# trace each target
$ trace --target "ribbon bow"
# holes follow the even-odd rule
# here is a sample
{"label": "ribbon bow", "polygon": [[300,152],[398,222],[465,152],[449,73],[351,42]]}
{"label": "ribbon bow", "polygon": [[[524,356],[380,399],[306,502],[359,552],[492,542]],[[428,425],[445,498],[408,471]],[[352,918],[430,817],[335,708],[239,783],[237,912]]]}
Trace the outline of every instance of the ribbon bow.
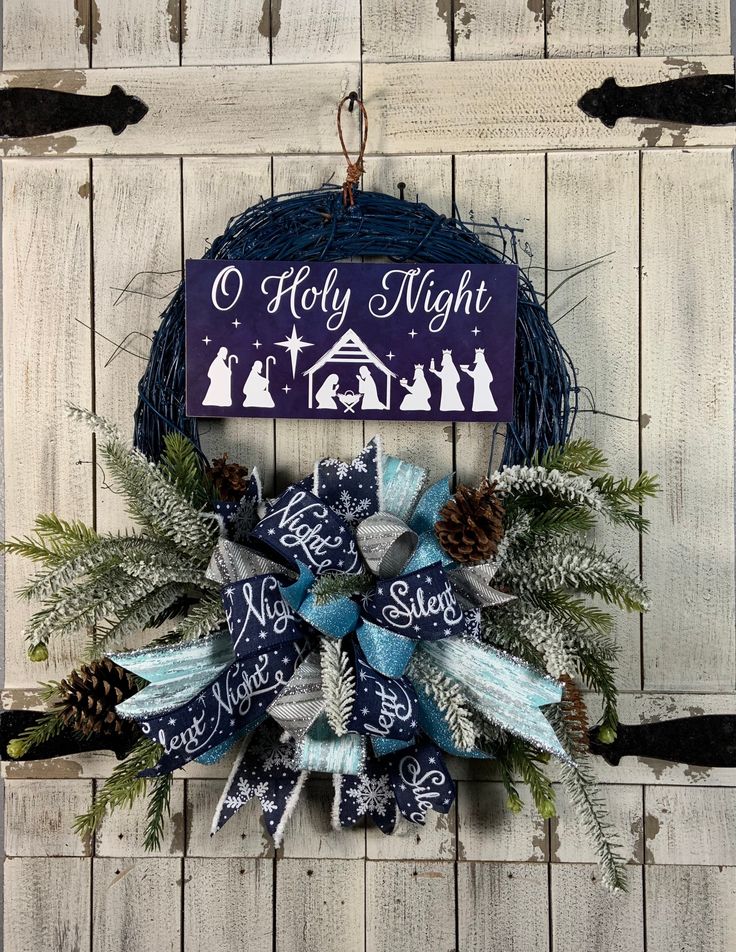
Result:
{"label": "ribbon bow", "polygon": [[[333,815],[345,826],[366,815],[387,833],[393,829],[398,811],[413,822],[422,822],[429,808],[447,813],[456,793],[440,751],[467,757],[486,757],[481,751],[457,748],[446,716],[416,673],[412,658],[425,659],[460,687],[467,701],[488,720],[566,759],[565,752],[539,707],[560,701],[560,684],[477,640],[480,608],[503,603],[512,597],[491,587],[495,565],[459,566],[441,548],[433,527],[450,495],[449,476],[427,487],[424,469],[384,454],[374,438],[351,463],[322,459],[311,475],[265,506],[256,474],[240,504],[219,506],[223,530],[207,574],[220,585],[227,630],[200,642],[114,656],[115,660],[151,683],[117,708],[120,714],[138,719],[144,731],[162,744],[165,753],[151,773],[167,772],[195,758],[216,758],[237,737],[271,718],[244,746],[227,783],[212,828],[217,828],[253,795],[259,799],[270,831],[277,840],[309,771],[326,771],[335,774],[336,801]],[[309,651],[316,634],[345,643],[355,685],[340,737],[326,718],[320,654]],[[365,579],[367,569],[375,579],[361,602],[344,594],[320,604],[313,589],[323,575],[336,573]],[[266,756],[260,735],[268,739]]]}

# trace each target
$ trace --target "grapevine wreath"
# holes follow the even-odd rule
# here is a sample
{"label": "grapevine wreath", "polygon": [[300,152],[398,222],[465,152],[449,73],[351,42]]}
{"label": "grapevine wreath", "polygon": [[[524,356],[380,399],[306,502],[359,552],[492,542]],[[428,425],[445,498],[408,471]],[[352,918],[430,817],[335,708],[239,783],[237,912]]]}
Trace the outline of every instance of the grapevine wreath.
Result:
{"label": "grapevine wreath", "polygon": [[[106,534],[52,514],[38,517],[33,535],[5,543],[5,550],[32,559],[41,566],[20,595],[42,603],[26,628],[31,659],[44,661],[55,637],[88,628],[88,656],[72,674],[43,688],[49,709],[6,745],[14,758],[67,752],[70,737],[89,747],[110,747],[121,760],[76,825],[82,834],[95,830],[112,809],[148,795],[146,848],[158,847],[169,802],[173,771],[194,760],[211,764],[235,747],[234,762],[212,822],[213,833],[254,797],[277,846],[309,774],[330,773],[334,779],[333,822],[338,830],[368,819],[389,834],[402,818],[422,825],[429,808],[447,814],[455,798],[451,758],[493,759],[505,786],[511,811],[522,810],[520,779],[543,817],[555,815],[555,791],[546,771],[550,757],[592,840],[608,886],[624,888],[623,866],[588,767],[588,726],[582,684],[602,696],[599,740],[614,739],[617,722],[612,618],[599,602],[634,612],[646,609],[646,595],[636,575],[590,540],[590,531],[599,519],[644,531],[640,506],[655,490],[653,478],[615,479],[602,455],[586,441],[570,439],[574,376],[527,274],[519,273],[515,419],[508,425],[502,465],[472,486],[452,486],[450,475],[432,483],[417,464],[385,454],[378,436],[352,461],[318,460],[313,471],[272,499],[264,498],[258,474],[222,457],[209,463],[200,449],[195,422],[184,411],[183,284],[163,314],[140,390],[133,448],[105,419],[73,407],[70,414],[95,430],[107,479],[124,497],[138,529]],[[516,256],[513,231],[510,252],[496,253],[457,218],[447,219],[423,205],[353,188],[360,175],[362,152],[344,185],[262,201],[233,220],[206,257],[323,260],[380,255],[403,261],[496,263]],[[143,629],[154,635],[147,647],[127,652],[124,646]]]}

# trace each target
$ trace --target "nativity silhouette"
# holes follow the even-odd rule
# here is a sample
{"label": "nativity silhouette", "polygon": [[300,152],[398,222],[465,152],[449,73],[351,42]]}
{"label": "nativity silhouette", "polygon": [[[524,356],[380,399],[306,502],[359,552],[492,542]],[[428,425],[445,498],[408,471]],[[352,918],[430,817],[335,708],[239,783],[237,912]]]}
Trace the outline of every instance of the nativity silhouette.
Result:
{"label": "nativity silhouette", "polygon": [[211,363],[207,373],[210,383],[202,402],[203,406],[232,407],[232,371],[231,366],[232,362],[238,363],[238,357],[234,354],[228,356],[228,351],[226,347],[220,347],[215,358]]}

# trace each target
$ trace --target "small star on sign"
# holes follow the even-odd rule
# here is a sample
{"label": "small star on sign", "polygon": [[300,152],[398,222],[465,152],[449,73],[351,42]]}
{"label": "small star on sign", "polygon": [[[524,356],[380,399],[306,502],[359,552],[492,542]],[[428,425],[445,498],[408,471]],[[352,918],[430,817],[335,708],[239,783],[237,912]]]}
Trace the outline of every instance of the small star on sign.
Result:
{"label": "small star on sign", "polygon": [[257,349],[259,349],[262,345],[260,341],[259,340],[255,340],[257,341],[253,342],[253,346]]}
{"label": "small star on sign", "polygon": [[211,341],[211,339],[207,336],[201,340],[205,343],[206,347]]}
{"label": "small star on sign", "polygon": [[285,394],[288,394],[292,388],[289,387],[287,383],[282,389]]}
{"label": "small star on sign", "polygon": [[237,318],[232,322],[232,325],[237,329],[240,325],[241,327],[241,322],[239,322]]}
{"label": "small star on sign", "polygon": [[388,354],[386,354],[386,358],[389,360],[391,360],[396,356],[390,350]]}
{"label": "small star on sign", "polygon": [[417,332],[413,329],[409,332],[409,336],[413,338],[412,339],[417,336]]}

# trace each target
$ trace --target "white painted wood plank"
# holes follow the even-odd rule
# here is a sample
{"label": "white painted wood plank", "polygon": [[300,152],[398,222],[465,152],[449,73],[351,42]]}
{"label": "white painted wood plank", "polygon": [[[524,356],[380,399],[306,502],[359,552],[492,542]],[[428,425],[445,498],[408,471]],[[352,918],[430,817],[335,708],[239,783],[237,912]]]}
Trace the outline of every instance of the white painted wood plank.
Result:
{"label": "white painted wood plank", "polygon": [[647,508],[652,524],[651,533],[643,538],[643,577],[651,592],[652,610],[644,619],[644,686],[651,690],[733,690],[736,679],[734,631],[733,382],[733,153],[719,150],[693,154],[686,152],[644,156],[642,171],[642,409],[652,420],[642,434],[642,466],[661,477],[662,492]]}
{"label": "white painted wood plank", "polygon": [[287,859],[277,862],[275,952],[312,952],[317,949],[321,952],[363,952],[365,923],[364,894],[364,860],[322,860]]}
{"label": "white painted wood plank", "polygon": [[623,118],[612,129],[585,115],[576,104],[587,90],[597,87],[614,72],[620,85],[658,82],[697,72],[733,72],[733,59],[724,56],[700,58],[696,66],[681,59],[673,60],[648,58],[490,61],[421,63],[365,64],[363,74],[364,99],[371,120],[371,150],[385,154],[430,153],[589,148],[641,148],[651,145],[732,145],[736,140],[734,128],[669,126]]}
{"label": "white painted wood plank", "polygon": [[[97,412],[117,425],[125,438],[132,439],[138,381],[146,368],[152,337],[159,325],[161,313],[180,280],[181,266],[180,168],[178,159],[125,159],[93,161],[93,213],[95,310],[95,387]],[[108,482],[103,468],[98,467],[96,505],[98,529],[117,530],[133,525],[126,512],[126,500]]]}
{"label": "white painted wood plank", "polygon": [[671,952],[676,949],[691,952],[732,952],[736,938],[736,867],[673,867],[655,866],[646,868],[647,952]]}
{"label": "white painted wood plank", "polygon": [[245,857],[262,858],[273,856],[272,841],[262,822],[262,812],[258,803],[254,800],[236,813],[213,837],[210,833],[212,822],[225,782],[224,777],[212,777],[212,779],[188,780],[186,786],[187,801],[186,814],[186,856],[191,857]]}
{"label": "white painted wood plank", "polygon": [[154,935],[156,952],[180,952],[181,920],[182,860],[173,858],[136,859],[128,858],[99,858],[94,860],[93,873],[93,912],[92,925],[94,940],[94,952],[120,952],[122,936],[126,952],[150,952]]}
{"label": "white painted wood plank", "polygon": [[549,855],[549,841],[548,824],[537,812],[527,786],[519,783],[518,789],[524,803],[522,811],[518,814],[512,813],[507,806],[507,796],[503,784],[496,782],[460,782],[458,786],[458,858],[465,860],[513,862],[545,862]]}
{"label": "white painted wood plank", "polygon": [[14,858],[4,860],[5,885],[4,948],[9,952],[38,952],[42,950],[68,950],[72,952],[86,952],[90,947],[90,928],[89,917],[91,860],[78,858]]}
{"label": "white painted wood plank", "polygon": [[[281,491],[292,481],[313,472],[315,460],[326,457],[333,457],[348,460],[353,458],[363,446],[363,425],[361,421],[335,420],[326,421],[308,420],[277,420],[275,426],[276,486]],[[341,156],[311,156],[303,158],[275,158],[273,166],[273,190],[276,195],[318,187],[328,181],[342,182],[345,174],[345,159]]]}
{"label": "white painted wood plank", "polygon": [[[718,56],[690,60],[643,58],[552,60],[505,60],[423,63],[365,64],[363,88],[371,125],[370,154],[426,154],[495,151],[530,151],[542,149],[734,146],[736,131],[733,126],[666,126],[647,120],[621,119],[612,129],[585,115],[576,104],[581,95],[614,72],[622,85],[662,81],[696,73],[727,73],[733,71],[732,57]],[[79,90],[87,94],[108,94],[112,84],[121,84],[127,93],[139,96],[149,107],[148,115],[116,137],[107,126],[87,127],[36,139],[10,139],[2,143],[5,155],[94,154],[242,154],[327,153],[336,149],[334,110],[341,96],[358,86],[357,63],[277,66],[157,67],[60,72],[27,72],[22,75],[24,85]],[[14,73],[0,73],[0,87],[19,81]]]}
{"label": "white painted wood plank", "polygon": [[[79,518],[92,522],[92,441],[89,432],[66,418],[66,403],[91,406],[90,335],[90,273],[89,162],[79,160],[71,162],[29,163],[5,161],[3,171],[3,268],[5,455],[5,536],[26,535],[37,513],[55,511],[67,519]],[[13,595],[31,573],[28,564],[16,557],[7,559],[5,619],[6,623],[6,684],[23,684],[64,674],[77,657],[85,635],[54,640],[48,665],[28,662],[22,628],[33,607]]]}
{"label": "white painted wood plank", "polygon": [[[601,785],[599,793],[606,806],[611,828],[620,846],[619,852],[627,863],[640,864],[644,861],[644,828],[642,787],[634,785]],[[557,815],[550,822],[550,860],[556,863],[595,863],[596,859],[589,837],[583,828],[579,816],[561,784],[555,784]]]}
{"label": "white painted wood plank", "polygon": [[95,857],[117,857],[182,856],[184,851],[184,782],[176,779],[172,785],[170,805],[170,814],[165,820],[160,849],[155,854],[147,853],[143,846],[146,824],[146,813],[148,806],[148,797],[138,798],[128,810],[124,807],[116,810],[104,820],[95,835]]}
{"label": "white painted wood plank", "polygon": [[645,789],[646,812],[645,817],[646,862],[659,865],[713,865],[736,866],[736,788],[697,788],[652,786]]}
{"label": "white painted wood plank", "polygon": [[479,60],[490,59],[535,58],[544,56],[544,0],[496,0],[492,3],[487,3],[482,0],[462,0],[454,4],[454,39],[456,60]]}
{"label": "white painted wood plank", "polygon": [[[183,210],[185,259],[200,257],[215,238],[223,233],[230,219],[271,194],[271,159],[263,157],[245,158],[208,157],[183,159]],[[230,460],[252,468],[258,467],[265,493],[273,493],[274,469],[274,421],[257,419],[203,420],[199,424],[203,450],[212,459],[226,452]]]}
{"label": "white painted wood plank", "polygon": [[281,0],[271,4],[272,63],[295,63],[356,62],[360,59],[361,51],[360,0],[342,0],[338,3],[327,0]]}
{"label": "white painted wood plank", "polygon": [[[548,161],[547,214],[548,218],[549,316],[577,369],[581,412],[576,420],[574,436],[590,440],[607,455],[615,475],[636,478],[639,472],[639,160],[633,152],[591,153],[550,154]],[[621,689],[641,688],[640,617],[613,609],[614,624],[613,635],[621,650],[617,664],[617,683]],[[606,526],[601,522],[595,541],[617,554],[637,573],[639,568],[639,538],[628,528]],[[582,273],[575,273],[596,258],[603,259]],[[603,414],[584,412],[595,408]]]}
{"label": "white painted wood plank", "polygon": [[91,5],[93,13],[91,31],[92,67],[179,66],[180,20],[180,0],[95,0]]}
{"label": "white painted wood plank", "polygon": [[187,0],[182,7],[182,64],[188,65],[269,63],[270,46],[270,3],[259,0],[231,0],[214,4],[206,0]]}
{"label": "white painted wood plank", "polygon": [[449,814],[444,815],[431,811],[427,814],[425,827],[412,823],[399,816],[396,828],[390,836],[386,836],[376,827],[371,824],[367,829],[367,857],[373,860],[454,860],[457,854],[456,811],[454,806]]}
{"label": "white painted wood plank", "polygon": [[645,952],[642,874],[640,870],[630,870],[629,891],[621,895],[613,895],[603,887],[598,866],[570,864],[550,866],[551,884],[552,947],[570,952],[587,952],[609,948],[613,940],[616,948],[626,952]]}
{"label": "white painted wood plank", "polygon": [[468,862],[457,865],[458,893],[458,947],[465,952],[549,952],[548,894],[548,866],[537,863],[510,863]]}
{"label": "white painted wood plank", "polygon": [[43,0],[4,0],[2,13],[3,27],[3,67],[10,70],[39,69],[86,68],[89,64],[89,41],[90,37],[89,4]]}
{"label": "white painted wood plank", "polygon": [[92,797],[92,782],[87,780],[74,781],[69,780],[62,783],[54,782],[21,781],[7,782],[5,786],[5,834],[4,847],[6,856],[89,856],[92,852],[90,839],[78,836],[72,829],[75,817],[89,809]]}
{"label": "white painted wood plank", "polygon": [[[510,232],[501,232],[496,224],[516,230],[518,265],[528,273],[540,296],[545,293],[545,235],[546,229],[545,200],[545,156],[541,153],[506,155],[497,153],[457,157],[455,163],[455,197],[459,215],[465,222],[477,224],[476,231],[482,241],[501,253],[512,254]],[[505,425],[459,423],[455,427],[457,481],[475,485],[486,472],[493,452],[492,469],[500,465],[504,444]]]}
{"label": "white painted wood plank", "polygon": [[419,952],[430,947],[449,950],[455,948],[455,887],[454,864],[447,862],[393,862],[371,861],[366,864],[366,907],[369,912],[366,922],[365,948],[375,952],[393,952],[399,943],[403,952]]}
{"label": "white painted wood plank", "polygon": [[184,888],[184,929],[183,952],[230,952],[234,949],[246,947],[249,952],[272,952],[272,897],[273,863],[269,860],[232,859],[187,859],[185,863]]}
{"label": "white painted wood plank", "polygon": [[[603,57],[636,56],[638,39],[637,24],[637,0],[599,0],[594,5],[581,0],[553,0],[547,6],[547,55],[551,57]],[[728,52],[728,50],[718,49],[710,52]]]}
{"label": "white painted wood plank", "polygon": [[366,834],[364,824],[336,831],[331,826],[334,790],[331,776],[315,776],[310,778],[303,788],[299,801],[288,823],[280,853],[284,858],[345,859],[358,859],[366,856]]}
{"label": "white painted wood plank", "polygon": [[659,55],[676,56],[702,55],[714,53],[729,53],[731,48],[730,7],[728,0],[709,0],[693,5],[685,0],[657,0],[653,3],[640,1],[640,14],[641,54],[649,56]]}
{"label": "white painted wood plank", "polygon": [[[419,157],[375,158],[366,162],[365,188],[396,195],[398,191],[397,182],[404,182],[406,200],[426,203],[438,212],[449,217],[452,213],[452,164],[449,156],[423,156]],[[366,438],[379,432],[387,453],[404,458],[428,469],[430,482],[438,479],[454,469],[453,435],[454,429],[453,423],[391,422],[377,424],[373,421],[365,423]]]}
{"label": "white painted wood plank", "polygon": [[[313,64],[280,66],[156,67],[30,72],[0,74],[0,89],[15,82],[30,86],[106,96],[115,83],[144,101],[150,109],[143,119],[116,137],[107,126],[91,126],[49,136],[25,139],[7,139],[2,142],[2,155],[117,154],[121,155],[326,153],[338,149],[335,122],[336,108],[340,98],[358,86],[358,64],[325,63],[316,68]],[[346,128],[346,138],[352,143],[351,130]]]}
{"label": "white painted wood plank", "polygon": [[450,58],[452,36],[451,3],[446,0],[373,0],[362,0],[362,13],[363,62],[422,61],[445,60]]}

